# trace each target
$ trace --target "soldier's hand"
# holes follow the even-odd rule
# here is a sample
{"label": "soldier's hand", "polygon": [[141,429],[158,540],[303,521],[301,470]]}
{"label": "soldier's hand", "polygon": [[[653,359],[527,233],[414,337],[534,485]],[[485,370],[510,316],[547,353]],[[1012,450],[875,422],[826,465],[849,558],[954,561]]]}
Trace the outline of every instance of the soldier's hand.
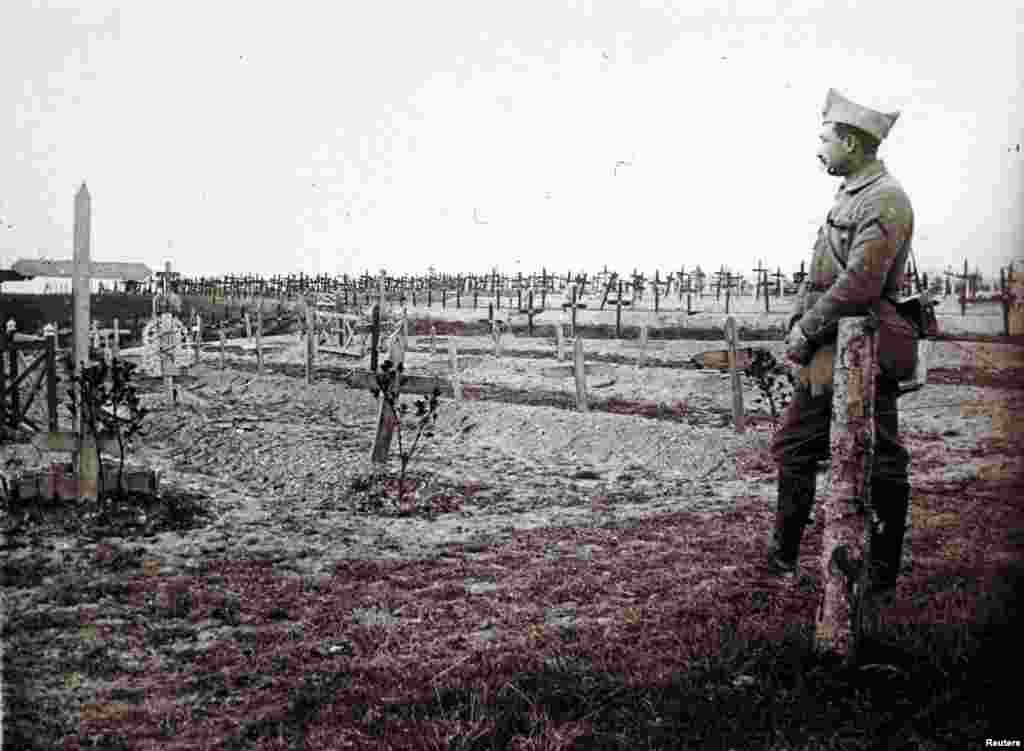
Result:
{"label": "soldier's hand", "polygon": [[788,364],[792,364],[798,368],[805,366],[810,362],[812,354],[812,346],[799,323],[796,323],[790,330],[786,340],[786,347],[784,358]]}

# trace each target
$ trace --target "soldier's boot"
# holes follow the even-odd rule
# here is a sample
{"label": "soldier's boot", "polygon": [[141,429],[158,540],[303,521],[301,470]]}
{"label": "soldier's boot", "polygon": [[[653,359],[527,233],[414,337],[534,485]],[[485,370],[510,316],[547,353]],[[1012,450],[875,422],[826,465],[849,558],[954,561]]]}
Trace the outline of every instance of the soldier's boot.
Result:
{"label": "soldier's boot", "polygon": [[900,567],[904,538],[907,527],[906,522],[910,496],[910,485],[905,481],[880,480],[875,478],[872,482],[872,505],[876,510],[880,522],[872,529],[871,538],[872,573],[872,590],[881,595],[891,594],[895,587]]}
{"label": "soldier's boot", "polygon": [[814,503],[816,484],[816,477],[813,465],[798,471],[780,468],[778,479],[778,498],[774,529],[769,545],[767,567],[770,573],[781,575],[795,574],[804,527],[809,523],[810,513]]}

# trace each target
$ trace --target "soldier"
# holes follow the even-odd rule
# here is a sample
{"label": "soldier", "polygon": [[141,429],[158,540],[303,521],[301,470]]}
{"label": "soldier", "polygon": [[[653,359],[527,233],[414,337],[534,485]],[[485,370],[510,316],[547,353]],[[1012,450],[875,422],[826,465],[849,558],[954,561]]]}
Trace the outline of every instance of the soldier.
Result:
{"label": "soldier", "polygon": [[782,575],[795,573],[802,534],[815,498],[816,464],[829,456],[833,361],[839,318],[878,313],[880,375],[875,404],[876,440],[871,482],[872,499],[881,522],[871,533],[873,587],[880,592],[894,589],[898,573],[910,493],[908,474],[910,456],[898,439],[897,385],[914,371],[917,344],[912,326],[898,314],[892,301],[898,299],[913,235],[913,212],[908,196],[877,156],[877,149],[900,114],[879,113],[850,101],[831,88],[825,102],[818,158],[830,176],[844,178],[824,225],[819,230],[808,275],[801,286],[786,343],[786,363],[798,372],[797,388],[770,446],[779,468],[777,513],[768,562],[770,572]]}

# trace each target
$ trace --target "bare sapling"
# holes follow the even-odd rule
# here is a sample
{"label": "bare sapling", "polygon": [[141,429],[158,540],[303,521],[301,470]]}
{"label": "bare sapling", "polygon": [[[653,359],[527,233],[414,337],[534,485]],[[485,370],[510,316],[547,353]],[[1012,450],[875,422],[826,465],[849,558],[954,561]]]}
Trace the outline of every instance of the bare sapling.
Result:
{"label": "bare sapling", "polygon": [[400,362],[395,366],[390,359],[383,362],[376,376],[377,390],[384,401],[393,430],[397,438],[400,463],[397,504],[400,510],[407,511],[412,510],[414,502],[406,502],[406,498],[414,491],[407,488],[406,477],[408,466],[420,446],[421,437],[434,437],[434,427],[436,423],[440,388],[436,385],[428,397],[414,400],[415,434],[410,444],[403,437],[403,419],[409,416],[410,404],[400,401],[396,387],[404,370],[404,364]]}

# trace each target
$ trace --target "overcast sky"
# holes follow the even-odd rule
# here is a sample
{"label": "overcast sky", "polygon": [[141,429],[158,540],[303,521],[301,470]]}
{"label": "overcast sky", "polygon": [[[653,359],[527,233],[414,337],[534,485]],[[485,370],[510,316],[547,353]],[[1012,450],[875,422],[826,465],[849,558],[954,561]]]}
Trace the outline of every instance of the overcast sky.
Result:
{"label": "overcast sky", "polygon": [[758,259],[790,271],[809,258],[815,230],[830,207],[838,182],[821,171],[815,157],[821,110],[828,87],[881,111],[903,111],[880,155],[909,193],[916,213],[914,247],[922,268],[962,265],[965,256],[987,273],[1024,254],[1024,133],[1022,88],[1024,11],[1006,0],[960,3],[864,1],[604,2],[445,0],[298,2],[35,2],[3,0],[0,89],[13,106],[0,125],[0,260],[71,255],[74,193],[84,179],[93,197],[93,259],[141,261],[158,268],[168,258],[182,273],[338,273],[385,268],[392,272],[516,270],[677,269],[684,264],[749,272]]}

